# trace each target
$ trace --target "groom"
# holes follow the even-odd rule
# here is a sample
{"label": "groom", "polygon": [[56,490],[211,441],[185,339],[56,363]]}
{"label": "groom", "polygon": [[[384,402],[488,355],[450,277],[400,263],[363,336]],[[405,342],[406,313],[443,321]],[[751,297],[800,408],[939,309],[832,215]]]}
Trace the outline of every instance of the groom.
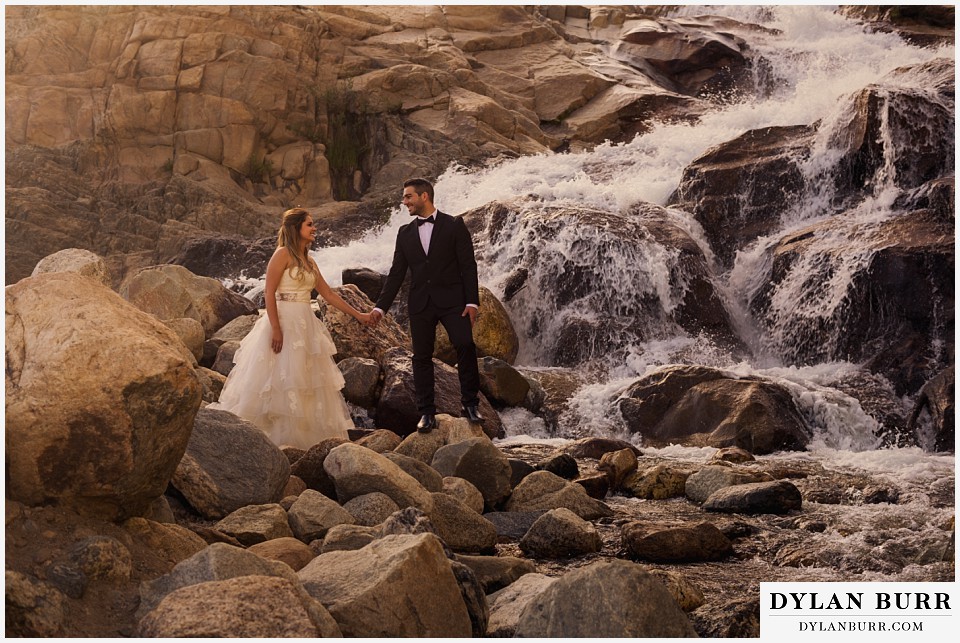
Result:
{"label": "groom", "polygon": [[380,296],[371,315],[371,323],[376,324],[392,304],[409,269],[411,276],[408,309],[413,350],[413,374],[418,410],[421,416],[416,428],[420,432],[429,432],[437,426],[435,415],[433,351],[437,323],[442,323],[456,351],[463,416],[475,424],[484,421],[478,412],[480,380],[477,363],[477,353],[471,330],[479,315],[479,293],[477,269],[471,237],[463,220],[438,211],[433,205],[434,189],[431,183],[420,177],[404,182],[402,201],[415,220],[401,227],[398,233],[393,263]]}

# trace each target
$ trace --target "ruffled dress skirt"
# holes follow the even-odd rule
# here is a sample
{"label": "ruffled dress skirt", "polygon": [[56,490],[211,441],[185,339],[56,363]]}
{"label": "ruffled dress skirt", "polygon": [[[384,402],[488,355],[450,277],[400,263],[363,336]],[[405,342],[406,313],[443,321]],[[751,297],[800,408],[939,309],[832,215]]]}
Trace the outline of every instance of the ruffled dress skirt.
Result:
{"label": "ruffled dress skirt", "polygon": [[235,366],[230,373],[217,403],[207,407],[229,411],[251,422],[263,431],[278,446],[293,446],[306,449],[327,438],[347,438],[347,429],[354,427],[347,406],[340,392],[344,384],[344,379],[333,358],[336,348],[328,330],[315,315],[308,301],[277,301],[279,321],[283,334],[283,345],[280,353],[274,353],[271,347],[272,331],[267,315],[263,314],[242,342],[234,357]]}

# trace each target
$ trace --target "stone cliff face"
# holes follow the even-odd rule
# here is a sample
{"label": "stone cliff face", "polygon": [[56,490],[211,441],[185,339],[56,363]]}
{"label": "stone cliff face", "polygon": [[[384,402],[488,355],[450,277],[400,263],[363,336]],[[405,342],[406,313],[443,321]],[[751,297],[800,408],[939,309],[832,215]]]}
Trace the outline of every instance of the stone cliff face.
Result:
{"label": "stone cliff face", "polygon": [[188,239],[230,236],[256,238],[273,234],[281,210],[297,204],[315,208],[321,218],[352,219],[355,234],[382,215],[378,209],[404,179],[414,175],[436,176],[454,160],[470,166],[494,158],[589,146],[607,140],[626,140],[659,118],[694,118],[708,104],[701,97],[732,86],[745,63],[739,38],[715,35],[704,21],[683,23],[612,8],[495,6],[339,7],[57,7],[10,7],[6,13],[7,284],[27,276],[40,258],[65,247],[81,247],[107,256],[115,282],[131,269],[176,258]]}

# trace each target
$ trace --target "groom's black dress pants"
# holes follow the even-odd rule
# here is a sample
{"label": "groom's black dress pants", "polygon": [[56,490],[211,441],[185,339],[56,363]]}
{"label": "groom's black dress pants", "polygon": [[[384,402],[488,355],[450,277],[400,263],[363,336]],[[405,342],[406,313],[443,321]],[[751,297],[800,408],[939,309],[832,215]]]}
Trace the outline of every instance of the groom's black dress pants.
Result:
{"label": "groom's black dress pants", "polygon": [[457,354],[457,365],[461,395],[461,401],[464,406],[480,404],[478,394],[480,381],[477,363],[477,350],[473,339],[470,318],[462,315],[465,306],[444,309],[435,307],[430,300],[425,309],[417,313],[409,314],[413,353],[412,365],[418,412],[422,414],[436,415],[435,398],[435,383],[433,357],[437,322],[443,325]]}

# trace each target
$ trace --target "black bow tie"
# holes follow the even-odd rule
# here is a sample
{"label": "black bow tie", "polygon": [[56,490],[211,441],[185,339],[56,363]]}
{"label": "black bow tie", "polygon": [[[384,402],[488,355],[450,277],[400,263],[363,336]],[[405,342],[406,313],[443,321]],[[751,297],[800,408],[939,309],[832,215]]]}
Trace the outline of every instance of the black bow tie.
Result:
{"label": "black bow tie", "polygon": [[421,226],[426,223],[434,224],[435,220],[434,216],[431,216],[427,218],[420,218],[418,217],[416,222],[419,228],[420,225]]}

